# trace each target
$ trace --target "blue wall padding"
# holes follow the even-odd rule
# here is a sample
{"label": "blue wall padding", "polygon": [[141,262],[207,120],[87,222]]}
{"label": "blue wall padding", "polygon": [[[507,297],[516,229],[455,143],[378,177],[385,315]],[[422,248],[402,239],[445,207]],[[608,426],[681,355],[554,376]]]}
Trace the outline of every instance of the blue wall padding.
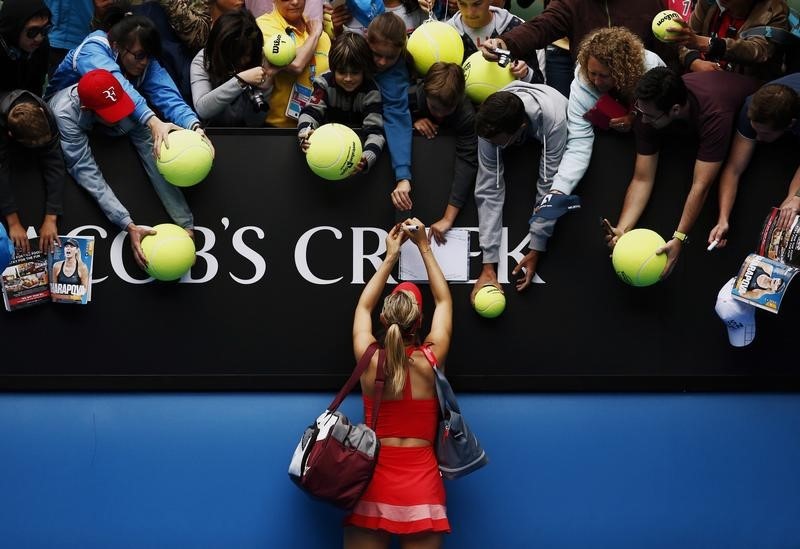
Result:
{"label": "blue wall padding", "polygon": [[[613,394],[604,395],[460,395],[463,412],[490,455],[490,465],[470,476],[448,484],[448,508],[453,529],[445,546],[462,549],[511,548],[787,548],[800,546],[800,395]],[[331,400],[328,394],[3,394],[0,398],[0,546],[17,549],[38,548],[122,549],[127,548],[329,548],[341,546],[340,511],[306,498],[287,478],[288,460],[303,429]],[[354,393],[342,407],[353,419],[360,419],[359,398]]]}

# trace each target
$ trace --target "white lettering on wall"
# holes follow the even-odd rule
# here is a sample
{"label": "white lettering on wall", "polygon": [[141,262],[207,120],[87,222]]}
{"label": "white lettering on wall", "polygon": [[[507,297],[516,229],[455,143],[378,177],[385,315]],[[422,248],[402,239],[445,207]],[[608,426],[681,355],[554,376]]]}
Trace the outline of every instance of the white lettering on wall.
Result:
{"label": "white lettering on wall", "polygon": [[[384,230],[370,227],[351,228],[353,233],[352,246],[352,284],[361,284],[365,283],[364,269],[363,268],[365,259],[371,262],[375,270],[379,268],[386,250],[385,240],[388,233]],[[379,244],[377,250],[370,254],[365,254],[364,249],[364,236],[367,232],[377,235]],[[388,282],[392,284],[396,282],[390,275]]]}
{"label": "white lettering on wall", "polygon": [[340,281],[344,277],[340,277],[333,279],[323,279],[317,276],[312,273],[307,261],[308,257],[307,250],[311,238],[322,231],[331,232],[337,240],[341,240],[342,236],[342,232],[337,228],[329,226],[321,226],[312,228],[301,235],[295,247],[294,259],[296,268],[298,272],[304,279],[313,284],[324,285],[333,284]]}
{"label": "white lettering on wall", "polygon": [[218,261],[214,256],[207,252],[213,248],[216,241],[216,237],[214,233],[211,229],[195,226],[194,231],[203,234],[203,246],[200,250],[196,250],[196,258],[195,266],[197,266],[197,260],[202,259],[205,263],[206,267],[206,271],[205,275],[198,279],[192,279],[192,268],[180,278],[180,283],[204,283],[213,279],[216,275],[219,269]]}
{"label": "white lettering on wall", "polygon": [[[350,249],[351,267],[350,284],[363,284],[380,266],[386,251],[385,239],[388,231],[373,227],[351,227],[352,240]],[[344,233],[335,226],[318,226],[309,229],[300,236],[294,248],[294,263],[298,274],[309,283],[317,285],[333,285],[346,279],[346,273],[333,278],[323,278],[311,271],[309,249],[312,239],[323,239],[315,242],[316,246],[331,246],[331,235],[334,241],[343,239]],[[232,249],[253,265],[254,271],[250,277],[242,277],[229,271],[228,275],[234,282],[245,285],[255,284],[266,276],[267,260],[245,242],[245,234],[252,232],[260,241],[265,238],[265,231],[259,226],[243,226],[233,232],[231,239]],[[203,246],[196,251],[196,265],[180,279],[181,283],[201,284],[209,282],[216,277],[220,269],[219,261],[212,252],[217,243],[216,235],[211,228],[195,226],[194,231],[203,235]],[[120,231],[114,236],[109,254],[112,270],[120,280],[127,283],[139,285],[153,282],[154,278],[147,276],[138,278],[127,271],[122,259],[128,235],[126,231]],[[508,229],[504,227],[502,232],[500,258],[497,270],[500,284],[509,284],[510,258],[516,264],[524,258],[531,237],[527,234],[513,249],[509,249]],[[105,228],[95,225],[84,225],[71,230],[67,236],[79,236],[89,231],[97,232],[97,240],[105,240],[109,236]],[[199,278],[192,278],[192,270],[196,274],[203,263],[206,270]],[[377,246],[369,250],[364,249],[367,241],[377,240]],[[474,234],[473,238],[477,241],[478,227],[463,227]],[[225,217],[220,219],[224,230],[229,229],[230,221]],[[36,238],[35,227],[28,227],[29,238]],[[536,273],[531,282],[541,284],[545,282]],[[107,280],[108,276],[92,279],[93,285]],[[470,259],[481,255],[480,250],[469,251]],[[365,270],[365,262],[369,262],[373,268]],[[147,274],[137,269],[135,274],[143,275]],[[391,276],[388,281],[393,284],[397,281]],[[476,278],[462,283],[473,284]],[[345,254],[336,254],[341,258]]]}
{"label": "white lettering on wall", "polygon": [[264,258],[244,243],[243,236],[245,232],[250,231],[254,232],[258,238],[263,240],[265,236],[264,232],[261,228],[253,226],[246,226],[235,231],[232,240],[233,248],[243,257],[249,260],[255,268],[255,272],[251,278],[240,278],[229,272],[229,276],[235,281],[240,284],[252,284],[263,278],[266,272],[266,262]]}

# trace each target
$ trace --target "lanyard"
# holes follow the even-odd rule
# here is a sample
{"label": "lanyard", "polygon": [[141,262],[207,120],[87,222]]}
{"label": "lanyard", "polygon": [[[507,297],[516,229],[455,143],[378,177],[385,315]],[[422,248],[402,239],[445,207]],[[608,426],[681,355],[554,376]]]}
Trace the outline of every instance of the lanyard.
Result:
{"label": "lanyard", "polygon": [[[313,55],[309,63],[310,77],[310,82],[315,78],[316,68],[316,62],[315,55]],[[291,27],[286,27],[285,32],[292,40],[296,46],[295,30]]]}

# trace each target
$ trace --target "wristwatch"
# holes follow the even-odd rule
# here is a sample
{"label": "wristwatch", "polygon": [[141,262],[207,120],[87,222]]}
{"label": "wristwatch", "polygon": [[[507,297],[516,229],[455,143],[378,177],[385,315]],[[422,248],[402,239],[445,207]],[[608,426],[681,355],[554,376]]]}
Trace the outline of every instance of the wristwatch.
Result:
{"label": "wristwatch", "polygon": [[689,240],[689,239],[688,235],[677,230],[672,234],[673,238],[677,239],[683,243],[684,244],[688,244]]}

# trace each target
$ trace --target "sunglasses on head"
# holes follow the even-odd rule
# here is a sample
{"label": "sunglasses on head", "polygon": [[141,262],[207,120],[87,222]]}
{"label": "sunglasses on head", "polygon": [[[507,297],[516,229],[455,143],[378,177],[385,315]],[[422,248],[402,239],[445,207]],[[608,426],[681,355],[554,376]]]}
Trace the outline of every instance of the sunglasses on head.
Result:
{"label": "sunglasses on head", "polygon": [[125,49],[126,52],[133,56],[136,61],[142,61],[149,58],[149,54],[147,52],[143,51],[142,51],[135,53],[126,48]]}
{"label": "sunglasses on head", "polygon": [[47,37],[53,26],[52,24],[48,24],[43,26],[37,26],[31,27],[25,30],[25,34],[28,39],[35,39],[40,33],[43,37]]}

